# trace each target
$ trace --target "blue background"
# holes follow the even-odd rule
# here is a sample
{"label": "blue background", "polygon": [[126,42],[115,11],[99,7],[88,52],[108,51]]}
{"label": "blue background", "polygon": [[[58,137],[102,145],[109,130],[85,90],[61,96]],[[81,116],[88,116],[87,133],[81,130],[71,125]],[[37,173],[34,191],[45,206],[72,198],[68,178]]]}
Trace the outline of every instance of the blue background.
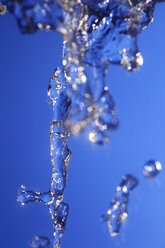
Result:
{"label": "blue background", "polygon": [[[78,137],[70,137],[69,144],[73,154],[69,166],[69,172],[68,181],[64,196],[65,201],[71,206],[65,232],[62,242],[62,248],[98,248],[102,247],[143,248],[147,246],[151,248],[165,248],[165,232],[164,228],[165,218],[164,206],[165,202],[165,107],[165,35],[164,24],[165,4],[161,4],[156,7],[155,14],[155,21],[140,35],[139,46],[144,59],[144,66],[137,73],[129,73],[116,66],[110,66],[106,79],[115,100],[120,122],[120,126],[118,130],[111,133],[110,137],[111,141],[108,145],[102,147],[91,144],[88,140],[86,131]],[[52,117],[52,107],[47,97],[47,89],[48,81],[55,68],[60,65],[62,49],[62,39],[57,33],[39,32],[33,35],[21,35],[15,20],[11,15],[6,15],[0,18],[0,163],[0,247],[7,248],[27,248],[34,235],[45,235],[52,237],[52,224],[47,207],[41,204],[27,205],[23,207],[19,206],[16,201],[17,194],[21,184],[25,185],[29,189],[40,191],[47,191],[50,185],[51,169],[49,150],[49,130]],[[140,184],[131,194],[128,209],[129,216],[123,225],[120,236],[113,239],[109,236],[106,225],[100,222],[99,218],[108,208],[110,200],[114,197],[116,186],[120,183],[122,176],[127,173],[131,173],[139,178]],[[160,160],[164,168],[154,180],[143,178],[142,171],[144,162],[150,158]]]}

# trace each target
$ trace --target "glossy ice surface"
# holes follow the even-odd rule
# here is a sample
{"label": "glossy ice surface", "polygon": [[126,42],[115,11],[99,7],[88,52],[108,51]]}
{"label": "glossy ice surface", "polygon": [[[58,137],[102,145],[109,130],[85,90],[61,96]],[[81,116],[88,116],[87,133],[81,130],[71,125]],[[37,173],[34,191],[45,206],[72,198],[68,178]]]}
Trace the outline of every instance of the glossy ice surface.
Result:
{"label": "glossy ice surface", "polygon": [[[19,26],[23,33],[32,33],[40,29],[56,31],[63,35],[64,39],[63,50],[63,54],[61,64],[55,71],[49,83],[48,94],[53,106],[53,118],[50,133],[50,144],[51,160],[53,168],[52,179],[49,191],[43,193],[25,190],[19,193],[17,200],[22,204],[33,202],[41,202],[48,206],[50,212],[52,217],[54,226],[53,237],[50,242],[48,238],[41,236],[35,238],[32,243],[32,247],[50,247],[59,248],[68,213],[68,205],[63,202],[63,193],[66,185],[67,173],[67,168],[71,153],[67,145],[67,141],[69,137],[69,133],[78,134],[86,127],[89,126],[89,139],[92,143],[103,144],[109,142],[109,136],[108,132],[118,127],[118,119],[114,101],[105,82],[105,77],[109,64],[117,64],[129,71],[136,71],[143,63],[143,59],[139,51],[137,44],[137,38],[140,32],[152,21],[155,4],[160,1],[89,1],[42,1],[38,1],[2,1],[0,8],[0,13],[4,14],[6,10],[15,15]],[[129,196],[123,196],[123,190],[120,198],[126,205],[121,207],[117,206],[119,213],[116,218],[110,220],[111,233],[119,233],[119,228],[118,224],[123,221],[127,213],[126,209]],[[116,193],[115,199],[117,199],[119,193]],[[114,207],[112,201],[110,209]]]}

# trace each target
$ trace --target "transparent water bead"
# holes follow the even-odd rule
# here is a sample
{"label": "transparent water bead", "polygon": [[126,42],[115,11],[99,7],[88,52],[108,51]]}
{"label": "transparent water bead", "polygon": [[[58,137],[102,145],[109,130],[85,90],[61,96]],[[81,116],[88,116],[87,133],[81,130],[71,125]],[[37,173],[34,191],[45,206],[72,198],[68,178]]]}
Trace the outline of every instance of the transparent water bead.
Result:
{"label": "transparent water bead", "polygon": [[117,186],[117,187],[114,199],[110,202],[110,206],[106,214],[102,216],[103,221],[107,223],[109,231],[111,236],[114,237],[120,233],[121,224],[124,222],[128,215],[127,206],[128,208],[129,197],[130,193],[138,184],[139,183],[137,178],[132,175],[128,174],[124,176],[119,186]]}
{"label": "transparent water bead", "polygon": [[162,166],[160,162],[156,160],[150,160],[146,162],[143,169],[143,175],[148,178],[152,178],[158,175],[162,168]]}

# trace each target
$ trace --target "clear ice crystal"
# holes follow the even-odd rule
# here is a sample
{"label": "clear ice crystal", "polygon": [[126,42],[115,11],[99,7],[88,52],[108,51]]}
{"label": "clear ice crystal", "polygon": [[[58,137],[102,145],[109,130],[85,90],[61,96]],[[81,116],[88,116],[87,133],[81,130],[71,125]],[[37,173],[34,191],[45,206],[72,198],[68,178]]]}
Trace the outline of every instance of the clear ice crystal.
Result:
{"label": "clear ice crystal", "polygon": [[119,234],[122,223],[124,222],[128,215],[127,207],[128,205],[130,192],[135,188],[138,184],[139,183],[137,178],[129,174],[128,174],[124,176],[119,186],[117,186],[117,187],[114,199],[110,202],[110,205],[108,210],[106,214],[102,216],[103,221],[107,223],[110,234],[113,237]]}
{"label": "clear ice crystal", "polygon": [[[22,33],[33,33],[39,30],[47,30],[59,32],[64,37],[61,65],[55,71],[49,83],[48,90],[48,94],[53,106],[53,118],[50,131],[50,152],[53,169],[51,183],[49,191],[44,193],[29,191],[23,188],[19,194],[17,200],[22,204],[33,202],[40,202],[47,205],[53,220],[54,231],[52,241],[45,237],[40,236],[35,238],[32,243],[32,247],[39,248],[59,248],[67,217],[69,208],[67,204],[63,202],[63,193],[66,185],[68,164],[71,154],[67,144],[70,132],[77,135],[89,125],[89,140],[94,143],[102,145],[109,141],[109,131],[117,129],[119,122],[114,101],[105,79],[108,68],[110,64],[115,64],[119,65],[124,69],[131,72],[138,70],[143,63],[143,59],[138,48],[137,39],[142,30],[152,22],[154,9],[156,4],[164,1],[160,0],[69,0],[0,0],[0,16],[7,11],[15,16],[19,27]],[[117,189],[115,197],[111,202],[110,207],[107,213],[104,217],[109,226],[110,232],[112,236],[118,234],[121,224],[127,216],[127,207],[129,194],[138,183],[137,179],[130,175],[126,175]],[[151,177],[160,170],[153,166],[144,168],[147,177]]]}
{"label": "clear ice crystal", "polygon": [[148,178],[153,178],[158,175],[162,168],[162,166],[160,162],[156,160],[148,160],[145,164],[143,168],[143,175]]}

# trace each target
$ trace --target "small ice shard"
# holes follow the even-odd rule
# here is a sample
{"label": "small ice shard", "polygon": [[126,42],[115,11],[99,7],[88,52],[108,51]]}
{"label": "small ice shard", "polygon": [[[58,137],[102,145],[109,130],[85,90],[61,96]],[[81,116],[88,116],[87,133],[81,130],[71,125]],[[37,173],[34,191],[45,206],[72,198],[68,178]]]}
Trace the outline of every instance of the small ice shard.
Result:
{"label": "small ice shard", "polygon": [[28,191],[23,190],[23,191],[18,194],[17,199],[18,202],[23,205],[27,203],[39,202],[46,203],[44,204],[49,205],[52,201],[52,197],[51,192],[41,193],[40,192]]}
{"label": "small ice shard", "polygon": [[50,242],[48,238],[43,236],[36,236],[32,241],[32,242],[31,246],[35,248],[48,247],[50,246]]}
{"label": "small ice shard", "polygon": [[145,164],[143,170],[143,175],[148,178],[152,178],[156,176],[157,176],[157,174],[161,171],[162,167],[161,163],[159,161],[155,160],[148,160]]}
{"label": "small ice shard", "polygon": [[139,183],[137,178],[129,174],[128,174],[124,176],[119,186],[117,187],[115,197],[110,203],[110,206],[106,214],[102,216],[103,221],[107,223],[110,234],[113,237],[119,234],[120,232],[121,224],[124,222],[128,215],[127,208],[127,207],[129,200],[129,195],[130,193],[138,184]]}

